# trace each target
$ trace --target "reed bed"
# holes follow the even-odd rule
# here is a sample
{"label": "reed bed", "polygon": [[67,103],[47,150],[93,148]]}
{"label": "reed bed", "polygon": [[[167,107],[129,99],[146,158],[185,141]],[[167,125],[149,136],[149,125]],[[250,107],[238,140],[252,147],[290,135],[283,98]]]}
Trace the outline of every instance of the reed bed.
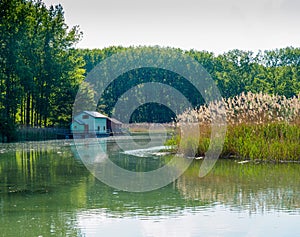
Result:
{"label": "reed bed", "polygon": [[[300,161],[300,94],[291,98],[277,95],[271,95],[260,93],[256,94],[250,92],[243,93],[233,98],[224,99],[220,102],[213,102],[208,105],[204,105],[199,108],[186,111],[177,118],[177,124],[181,132],[175,137],[168,141],[168,144],[180,144],[179,149],[184,155],[196,154],[196,156],[204,156],[210,144],[211,126],[212,121],[226,122],[227,128],[224,145],[221,155],[223,157],[234,157],[245,160],[276,161]],[[199,140],[196,133],[200,134]],[[184,141],[181,141],[181,137],[184,137]]]}

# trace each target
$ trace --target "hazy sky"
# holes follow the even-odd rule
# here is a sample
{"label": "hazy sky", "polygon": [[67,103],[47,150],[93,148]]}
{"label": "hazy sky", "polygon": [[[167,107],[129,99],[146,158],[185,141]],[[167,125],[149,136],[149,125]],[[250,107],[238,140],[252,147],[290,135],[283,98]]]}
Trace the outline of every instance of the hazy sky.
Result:
{"label": "hazy sky", "polygon": [[136,45],[155,45],[177,47],[188,49],[206,50],[221,53],[230,49],[257,50],[271,49],[289,46],[300,47],[300,0],[175,0],[74,0],[43,0],[47,5],[61,3],[65,11],[66,23],[71,26],[79,25],[84,34],[83,40],[76,46],[82,48],[101,48],[113,45],[121,45],[125,46]]}

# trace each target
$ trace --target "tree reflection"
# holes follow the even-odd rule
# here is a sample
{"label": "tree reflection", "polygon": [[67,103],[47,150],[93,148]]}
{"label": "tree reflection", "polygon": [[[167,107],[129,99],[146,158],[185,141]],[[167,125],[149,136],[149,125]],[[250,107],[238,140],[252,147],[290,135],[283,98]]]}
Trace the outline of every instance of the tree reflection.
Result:
{"label": "tree reflection", "polygon": [[295,210],[300,208],[300,192],[299,188],[300,178],[300,168],[298,164],[282,164],[278,165],[272,164],[254,164],[242,165],[232,161],[224,161],[220,160],[210,175],[203,178],[196,177],[199,169],[199,163],[195,162],[188,172],[177,180],[176,186],[182,195],[189,200],[202,200],[211,203],[221,203],[232,207],[238,210],[247,210],[251,213],[262,213],[271,210]]}
{"label": "tree reflection", "polygon": [[[197,161],[193,162],[191,166],[180,178],[169,185],[161,189],[143,193],[130,193],[114,189],[102,183],[94,177],[72,151],[73,145],[63,141],[54,141],[39,143],[22,143],[11,145],[5,145],[1,146],[0,163],[0,220],[1,232],[8,236],[34,236],[61,235],[80,236],[80,231],[76,226],[76,219],[81,212],[86,213],[98,211],[106,215],[120,218],[125,217],[178,216],[187,211],[201,211],[219,204],[224,205],[236,211],[246,211],[250,213],[263,213],[267,211],[299,211],[300,205],[300,166],[296,164],[283,164],[279,165],[269,164],[238,164],[233,161],[220,160],[209,175],[203,178],[198,177],[199,168],[201,163]],[[165,164],[169,158],[144,158],[135,167],[133,161],[138,159],[121,153],[115,143],[107,143],[108,158],[124,168],[142,170],[152,170]]]}

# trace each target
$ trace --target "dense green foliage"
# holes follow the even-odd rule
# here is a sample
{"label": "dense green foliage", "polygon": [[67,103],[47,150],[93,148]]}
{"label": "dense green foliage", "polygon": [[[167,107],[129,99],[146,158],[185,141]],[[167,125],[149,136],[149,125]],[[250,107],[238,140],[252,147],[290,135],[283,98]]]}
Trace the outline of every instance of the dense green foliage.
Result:
{"label": "dense green foliage", "polygon": [[[300,93],[300,48],[287,47],[288,48],[259,52],[255,54],[249,51],[233,50],[216,57],[212,52],[191,50],[185,51],[178,49],[172,49],[186,54],[192,57],[202,65],[216,82],[221,92],[222,96],[226,98],[233,97],[243,92],[263,93],[283,95],[289,98]],[[165,83],[179,90],[194,106],[198,106],[204,102],[200,95],[193,91],[193,88],[180,80],[180,76],[164,70],[155,68],[142,68],[137,70],[133,70],[118,77],[112,85],[108,88],[105,96],[99,105],[99,109],[108,114],[110,114],[113,107],[119,97],[129,89],[139,83],[153,81]],[[87,49],[77,51],[84,57],[86,64],[85,68],[87,73],[100,62],[112,54],[126,50],[128,48],[118,47],[112,47],[110,48],[89,50]],[[170,121],[170,114],[165,107],[156,107],[156,111],[161,116],[159,121]],[[146,116],[154,109],[153,105],[149,104],[139,109],[146,115],[138,118],[137,122],[148,121]]]}
{"label": "dense green foliage", "polygon": [[[67,126],[71,121],[72,108],[78,87],[88,73],[101,61],[114,54],[129,49],[121,46],[114,46],[102,49],[75,49],[74,45],[81,39],[81,33],[77,26],[69,29],[65,22],[63,9],[61,5],[48,7],[40,0],[0,0],[0,134],[9,140],[13,139],[15,127],[22,125],[37,127],[56,126]],[[217,84],[223,97],[229,98],[246,91],[283,95],[290,97],[300,92],[300,48],[286,48],[255,53],[246,51],[233,50],[218,56],[206,51],[171,49],[193,57],[208,71]],[[110,115],[119,97],[131,88],[143,82],[161,82],[176,88],[190,101],[193,106],[198,106],[205,102],[192,86],[187,84],[181,76],[169,71],[157,68],[140,68],[128,72],[121,75],[109,86],[98,104],[98,110]],[[174,114],[167,107],[158,104],[148,103],[138,108],[131,118],[130,122],[168,122],[174,118]],[[160,49],[156,47],[141,47],[150,51]]]}
{"label": "dense green foliage", "polygon": [[[241,93],[250,91],[254,93],[259,92],[283,95],[290,97],[300,92],[300,48],[287,47],[287,48],[265,51],[261,51],[256,54],[250,51],[233,50],[218,56],[206,51],[197,51],[193,50],[185,51],[178,49],[173,49],[185,53],[194,58],[203,66],[216,82],[221,92],[224,97],[232,97]],[[85,69],[87,73],[93,69],[97,64],[112,54],[126,50],[126,48],[120,47],[111,47],[111,48],[88,50],[89,49],[78,50],[83,57],[86,63]],[[163,71],[152,72],[152,77],[161,77]],[[126,79],[130,78],[129,74]]]}
{"label": "dense green foliage", "polygon": [[77,90],[78,85],[83,78],[83,60],[77,55],[77,51],[72,48],[74,43],[78,41],[81,35],[76,26],[71,29],[65,24],[63,8],[59,5],[54,7],[47,8],[41,1],[13,0],[1,0],[0,5],[0,98],[1,132],[9,140],[13,139],[12,135],[13,127],[17,124],[32,126],[46,126],[60,124],[67,124],[70,120],[71,116],[72,102]]}

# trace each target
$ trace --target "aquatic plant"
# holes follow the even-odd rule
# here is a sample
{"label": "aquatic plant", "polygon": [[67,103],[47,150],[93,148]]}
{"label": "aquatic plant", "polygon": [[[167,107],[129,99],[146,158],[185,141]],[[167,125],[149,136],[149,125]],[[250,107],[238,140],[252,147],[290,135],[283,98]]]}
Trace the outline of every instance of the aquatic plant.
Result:
{"label": "aquatic plant", "polygon": [[[227,131],[225,141],[222,153],[222,157],[235,157],[243,159],[280,161],[283,160],[300,160],[300,94],[291,98],[286,98],[285,96],[271,95],[260,93],[256,94],[250,92],[243,93],[235,97],[212,102],[195,109],[188,110],[182,114],[177,119],[177,125],[180,129],[179,137],[184,137],[186,141],[181,141],[179,149],[183,153],[188,155],[195,150],[195,144],[198,144],[196,152],[196,156],[203,156],[207,150],[210,140],[210,126],[212,119],[216,120],[220,116],[225,116],[221,113],[224,108],[226,113]],[[192,129],[185,129],[188,124],[198,124],[199,131]],[[196,133],[200,134],[199,140]],[[172,139],[173,143],[177,139]]]}

